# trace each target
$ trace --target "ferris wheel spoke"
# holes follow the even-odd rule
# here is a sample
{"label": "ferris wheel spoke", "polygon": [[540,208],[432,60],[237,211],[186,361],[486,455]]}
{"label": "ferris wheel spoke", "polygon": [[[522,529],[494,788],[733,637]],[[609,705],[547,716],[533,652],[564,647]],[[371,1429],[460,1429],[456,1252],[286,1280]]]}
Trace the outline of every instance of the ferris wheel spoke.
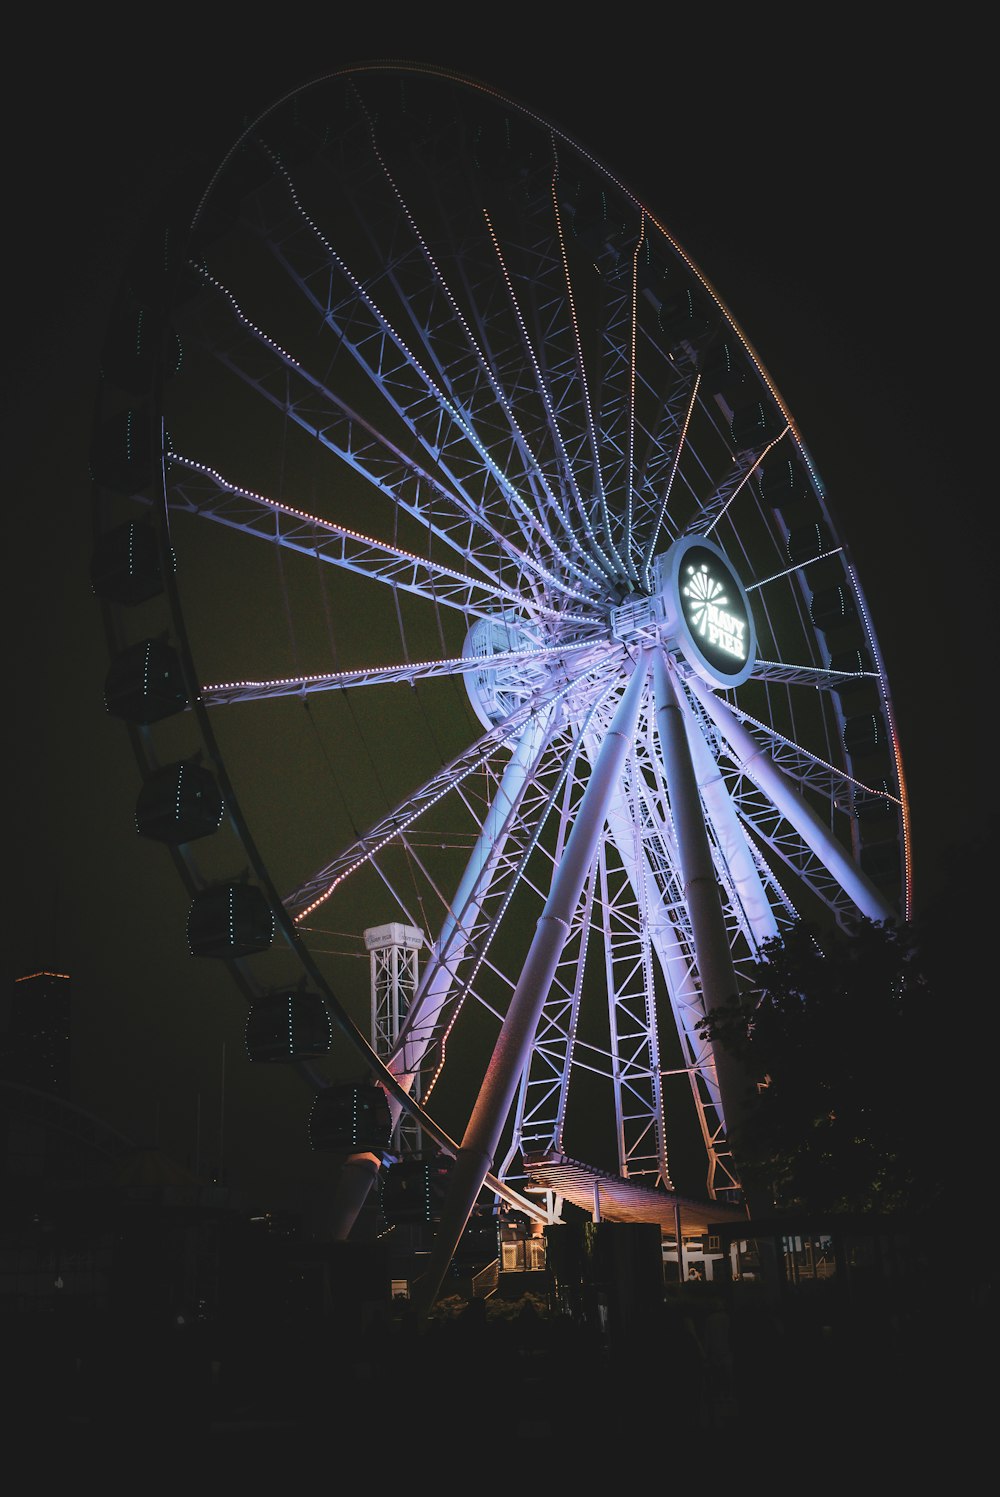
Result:
{"label": "ferris wheel spoke", "polygon": [[510,248],[501,247],[494,232],[494,255],[501,260],[509,299],[517,309],[519,340],[512,344],[519,365],[528,351],[531,367],[516,379],[521,387],[538,394],[536,401],[518,404],[518,421],[538,455],[537,473],[552,471],[555,485],[569,496],[562,510],[576,536],[579,553],[588,558],[597,575],[613,579],[623,569],[613,543],[600,470],[599,446],[589,394],[587,372],[581,348],[557,195],[550,183],[541,199],[538,224],[529,244],[520,245],[515,274]]}
{"label": "ferris wheel spoke", "polygon": [[[605,699],[616,692],[614,685],[604,685],[577,727],[568,729],[554,708],[545,719],[532,720],[521,737],[484,821],[484,835],[476,847],[454,901],[449,904],[438,940],[400,1035],[396,1060],[404,1074],[410,1072],[433,1045],[443,1055],[440,1031],[449,1027],[471,993],[517,888],[527,886],[542,906],[577,807],[563,806],[556,843],[548,853],[539,840],[562,796],[579,799],[585,787],[574,775],[581,747]],[[548,860],[545,889],[539,886],[528,870],[536,859]],[[425,1084],[429,1091],[438,1073],[439,1066]]]}
{"label": "ferris wheel spoke", "polygon": [[750,777],[764,792],[840,886],[854,901],[860,911],[869,918],[881,921],[891,919],[893,912],[885,899],[844,851],[803,797],[795,793],[783,772],[760,748],[749,732],[725,704],[692,677],[687,684],[725,738],[730,750]]}
{"label": "ferris wheel spoke", "polygon": [[[532,231],[518,247],[516,271],[512,261],[513,246],[503,247],[493,233],[494,256],[501,259],[510,300],[521,304],[518,315],[519,339],[511,343],[520,364],[525,347],[530,350],[531,369],[514,382],[537,392],[538,401],[518,409],[518,422],[568,495],[572,510],[562,510],[578,537],[579,550],[608,579],[624,574],[623,562],[615,548],[601,469],[601,449],[583,349],[555,160],[531,220]],[[535,337],[527,330],[528,312]]]}
{"label": "ferris wheel spoke", "polygon": [[[561,731],[552,713],[528,720],[502,773],[495,796],[482,820],[482,828],[455,894],[446,911],[436,942],[388,1062],[400,1078],[411,1078],[424,1068],[429,1050],[441,1054],[440,1030],[450,1027],[474,980],[474,972],[460,984],[458,974],[471,950],[482,961],[488,944],[481,928],[487,903],[498,889],[507,898],[544,819],[545,808],[532,793],[540,782],[542,762],[549,756],[554,735]],[[422,1092],[427,1096],[433,1086],[439,1066],[436,1062]]]}
{"label": "ferris wheel spoke", "polygon": [[[545,403],[548,390],[537,378],[537,360],[488,213],[469,221],[460,243],[448,243],[449,257],[464,293],[465,311],[408,204],[403,203],[404,214],[427,265],[426,294],[418,301],[403,290],[395,261],[389,273],[442,390],[446,388],[470,431],[490,432],[489,448],[509,487],[508,498],[513,505],[523,505],[523,495],[533,494],[541,532],[535,532],[563,562],[569,562],[577,576],[594,579],[597,570],[587,564],[589,552],[577,550],[575,533],[559,496],[547,480],[519,414],[526,408],[525,391]],[[495,299],[496,272],[490,259],[486,276],[469,274],[476,262],[479,241],[500,260],[509,296],[507,306]],[[451,230],[456,220],[437,203]],[[552,430],[551,411],[544,430],[547,437]],[[517,336],[511,338],[509,322],[513,316]],[[512,359],[511,348],[518,348],[521,357]],[[442,185],[438,182],[434,198],[439,199]]]}
{"label": "ferris wheel spoke", "polygon": [[[387,188],[402,227],[412,238],[412,246],[403,257],[396,246],[387,260],[387,284],[392,287],[393,301],[423,352],[420,357],[385,310],[352,274],[316,225],[303,214],[303,219],[327,257],[323,282],[325,301],[312,291],[310,279],[300,272],[296,247],[300,236],[290,235],[280,247],[271,237],[271,248],[307,295],[343,348],[347,348],[392,409],[416,435],[455,487],[465,493],[487,475],[503,501],[506,516],[519,517],[524,543],[541,543],[551,557],[549,565],[592,581],[587,568],[555,538],[544,513],[560,518],[564,541],[572,538],[553,492],[534,488],[544,511],[537,514],[524,501],[530,485],[517,472],[538,473],[538,465],[526,451],[506,393],[498,383],[419,226],[383,162]],[[350,290],[346,302],[334,303],[327,289],[330,278],[339,272]],[[401,289],[404,281],[412,288],[415,265],[421,293]],[[457,393],[454,370],[463,370],[463,391]],[[447,345],[447,363],[438,355],[440,345]],[[508,438],[498,448],[497,436]],[[371,219],[363,224],[370,235]],[[311,265],[315,251],[306,256]]]}
{"label": "ferris wheel spoke", "polygon": [[[569,544],[574,566],[592,579],[616,575],[592,526],[576,472],[575,461],[561,431],[569,403],[586,390],[586,375],[572,325],[572,288],[567,306],[562,232],[550,185],[537,194],[526,216],[528,231],[516,245],[502,242],[489,211],[476,207],[465,223],[464,204],[479,202],[475,183],[470,183],[466,166],[452,182],[440,169],[434,173],[433,195],[446,222],[466,225],[460,245],[449,244],[449,255],[467,314],[459,309],[456,297],[448,292],[450,303],[467,333],[477,358],[456,358],[450,350],[453,377],[462,379],[463,405],[471,411],[483,410],[484,425],[505,442],[504,468],[524,491],[535,495],[539,515],[550,517]],[[494,400],[505,417],[499,422],[489,409]],[[598,453],[590,415],[592,460]],[[488,398],[484,407],[477,392],[484,387]],[[435,264],[435,276],[444,285],[444,276]],[[604,535],[611,538],[605,515]]]}
{"label": "ferris wheel spoke", "polygon": [[633,583],[638,583],[634,537],[636,458],[635,449],[636,401],[636,327],[633,296],[634,255],[629,253],[633,236],[641,234],[641,228],[631,226],[621,230],[613,245],[609,242],[605,250],[617,266],[633,261],[633,275],[622,274],[616,286],[605,266],[609,281],[602,329],[601,432],[604,486],[609,501],[618,516],[621,533],[619,545],[626,573]]}
{"label": "ferris wheel spoke", "polygon": [[[485,282],[468,274],[480,253],[479,246],[496,248],[480,213],[470,209],[467,174],[448,189],[446,164],[438,157],[430,194],[425,191],[424,204],[434,208],[435,227],[422,219],[379,152],[379,163],[389,195],[399,209],[390,219],[362,213],[363,227],[378,260],[384,260],[393,290],[441,390],[445,390],[468,431],[491,431],[491,448],[498,433],[509,438],[497,455],[496,470],[508,487],[506,498],[514,506],[522,506],[524,495],[534,490],[547,514],[562,520],[558,502],[551,490],[537,488],[528,477],[539,472],[538,460],[529,452],[511,404],[524,376],[512,373],[498,358],[498,320],[491,304],[485,315],[477,293]],[[461,303],[435,251],[434,238],[440,239],[465,295]],[[491,266],[485,281],[488,305],[492,303],[496,279]],[[376,240],[375,229],[393,230],[392,249]],[[414,265],[420,261],[420,295],[412,293]],[[397,244],[400,229],[409,241],[410,249],[402,257]],[[545,540],[549,528],[544,526],[535,538]],[[377,126],[372,122],[374,139],[378,137]]]}
{"label": "ferris wheel spoke", "polygon": [[[236,703],[285,696],[304,697],[314,692],[335,691],[362,686],[406,683],[413,685],[422,680],[442,680],[482,673],[482,660],[476,657],[464,656],[447,659],[381,666],[264,681],[246,680],[202,685],[200,699],[209,707],[229,706]],[[543,668],[549,685],[564,682],[575,670],[566,664],[582,656],[595,660],[607,655],[609,649],[601,636],[522,651],[509,651],[490,656],[491,668],[516,672],[520,679],[526,679],[529,673]]]}
{"label": "ferris wheel spoke", "polygon": [[434,604],[456,609],[465,616],[488,619],[505,606],[548,617],[568,625],[593,625],[594,614],[545,607],[531,597],[480,577],[473,577],[377,539],[229,483],[217,473],[176,455],[172,463],[196,471],[198,484],[175,484],[172,491],[174,508],[229,527],[270,544],[279,545],[362,576],[414,594]]}
{"label": "ferris wheel spoke", "polygon": [[[375,862],[379,853],[393,844],[429,809],[450,794],[459,792],[468,780],[516,742],[530,719],[539,713],[539,704],[531,697],[514,709],[397,806],[364,835],[342,851],[337,857],[287,895],[282,902],[298,923],[303,922],[347,880],[367,864]],[[586,688],[572,676],[562,688],[553,692],[545,708],[546,712],[557,709],[562,701],[573,697],[579,705],[582,688],[599,700],[610,691],[607,676],[614,678],[617,655],[613,654],[595,670]]]}
{"label": "ferris wheel spoke", "polygon": [[445,766],[408,799],[398,805],[366,834],[341,853],[338,857],[285,897],[283,903],[298,923],[303,921],[347,879],[403,834],[418,818],[514,740],[535,709],[529,704],[522,707],[500,726],[485,734],[468,749]]}
{"label": "ferris wheel spoke", "polygon": [[[607,555],[600,540],[590,524],[586,509],[582,502],[578,480],[562,435],[560,413],[552,398],[551,388],[544,373],[539,352],[535,349],[509,268],[505,262],[502,248],[494,236],[494,245],[508,293],[520,340],[528,360],[530,389],[537,397],[545,430],[557,467],[564,477],[584,530],[579,536],[566,508],[543,477],[535,480],[537,490],[545,495],[547,506],[555,511],[564,532],[574,540],[574,549],[589,560],[596,575],[599,568],[607,578],[615,578],[620,572],[620,560]],[[525,294],[533,296],[535,289],[533,282],[525,278]],[[533,470],[537,474],[540,468],[535,460]],[[546,337],[551,337],[551,327],[546,327]]]}
{"label": "ferris wheel spoke", "polygon": [[[585,599],[593,594],[570,582],[568,573],[589,584],[588,576],[570,564],[553,565],[524,546],[534,535],[528,525],[520,539],[511,532],[510,513],[525,509],[519,497],[504,492],[508,484],[478,448],[474,435],[462,429],[449,447],[441,444],[441,423],[449,419],[447,404],[421,393],[435,431],[423,441],[426,462],[420,464],[387,434],[387,423],[374,424],[260,330],[242,312],[232,295],[216,282],[215,289],[227,306],[228,329],[220,332],[196,302],[186,310],[183,325],[241,385],[265,401],[367,481],[394,506],[407,511],[431,533],[462,554],[476,559],[479,547],[470,548],[470,536],[483,535],[510,564],[566,590],[569,595]],[[386,371],[359,358],[359,363],[389,413],[406,421],[406,412],[386,399]],[[451,460],[459,450],[465,454],[460,474]]]}
{"label": "ferris wheel spoke", "polygon": [[677,702],[684,715],[686,733],[699,792],[712,841],[720,887],[726,888],[731,908],[744,931],[751,953],[759,954],[765,942],[779,935],[775,906],[781,906],[764,877],[760,861],[747,837],[737,809],[734,805],[725,780],[719,773],[718,764],[692,716],[688,697],[678,692]]}
{"label": "ferris wheel spoke", "polygon": [[651,591],[653,559],[662,534],[667,528],[670,539],[676,539],[678,528],[667,524],[673,490],[699,390],[699,376],[695,374],[690,379],[684,374],[670,386],[670,400],[665,399],[659,424],[649,443],[649,448],[643,468],[642,485],[646,540],[641,550],[641,571],[645,588]]}
{"label": "ferris wheel spoke", "polygon": [[819,796],[831,813],[845,810],[850,792],[859,792],[872,799],[899,806],[901,801],[884,786],[872,785],[843,769],[839,768],[750,714],[742,711],[733,704],[729,704],[729,711],[751,736],[758,735],[769,745],[769,756],[775,767],[803,790],[808,790]]}
{"label": "ferris wheel spoke", "polygon": [[[170,505],[173,513],[194,515],[321,560],[333,561],[351,567],[353,558],[372,549],[384,557],[392,556],[418,566],[421,558],[322,517],[229,480],[213,467],[172,450],[167,457]],[[497,592],[497,555],[485,547],[471,545],[467,520],[463,517],[460,529],[441,527],[429,506],[400,504],[418,523],[427,550],[433,542],[441,542],[482,576],[477,578],[426,560],[423,564],[428,568]]]}
{"label": "ferris wheel spoke", "polygon": [[776,438],[763,452],[756,449],[744,450],[737,453],[732,470],[716,483],[711,494],[702,504],[687,531],[709,536],[727,513],[730,507],[741,491],[745,490],[751,477],[760,466],[770,449],[780,439]]}
{"label": "ferris wheel spoke", "polygon": [[822,541],[822,529],[817,525],[814,529],[812,546],[808,555],[797,557],[791,564],[783,566],[780,571],[769,576],[748,583],[747,592],[751,593],[763,588],[768,588],[796,574],[807,574],[812,569],[818,569],[831,558],[842,554],[844,549],[841,544],[832,544],[828,546]]}
{"label": "ferris wheel spoke", "polygon": [[782,682],[809,687],[813,690],[836,691],[867,683],[877,687],[882,679],[873,671],[858,670],[853,672],[805,665],[798,665],[758,659],[755,663],[752,674],[754,680]]}
{"label": "ferris wheel spoke", "polygon": [[[637,355],[637,343],[646,337],[635,316],[636,270],[646,222],[643,207],[623,194],[612,197],[585,172],[577,181],[571,175],[560,179],[557,197],[568,300],[573,311],[575,346],[587,436],[596,507],[618,577],[631,584],[638,584],[633,533],[637,477],[636,430],[642,423],[637,402],[637,390],[649,391]],[[596,270],[601,294],[588,312],[597,336],[598,356],[584,349],[581,337],[582,310],[591,299],[578,270],[574,280],[567,240],[579,245],[590,260],[589,279]],[[653,397],[654,410],[662,406],[662,392]]]}

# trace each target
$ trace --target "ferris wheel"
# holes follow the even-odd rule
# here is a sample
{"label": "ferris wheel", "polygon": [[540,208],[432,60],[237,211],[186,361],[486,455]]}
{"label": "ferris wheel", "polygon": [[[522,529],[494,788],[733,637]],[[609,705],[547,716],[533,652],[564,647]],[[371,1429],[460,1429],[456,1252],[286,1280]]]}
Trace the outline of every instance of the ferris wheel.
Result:
{"label": "ferris wheel", "polygon": [[[801,917],[852,923],[909,916],[908,806],[888,684],[871,611],[831,501],[789,409],[720,295],[651,208],[557,125],[490,86],[421,63],[381,62],[335,71],[275,102],[194,187],[179,189],[128,265],[103,352],[94,445],[94,579],[110,642],[107,709],[127,722],[143,773],[137,828],[168,845],[190,892],[189,947],[227,965],[247,996],[250,1058],[297,1064],[316,1100],[334,1096],[338,1044],[375,1083],[393,1129],[407,1116],[454,1162],[438,1255],[445,1262],[484,1185],[519,1202],[533,1159],[565,1155],[669,1192],[676,1188],[670,1145],[680,1127],[698,1140],[706,1195],[739,1201],[741,1185],[726,1133],[738,1083],[698,1029],[704,1014],[743,988],[764,944]],[[423,939],[420,981],[383,1046],[373,1047],[358,947],[366,927],[397,926]],[[376,1174],[393,1160],[366,1140],[356,1150]]]}

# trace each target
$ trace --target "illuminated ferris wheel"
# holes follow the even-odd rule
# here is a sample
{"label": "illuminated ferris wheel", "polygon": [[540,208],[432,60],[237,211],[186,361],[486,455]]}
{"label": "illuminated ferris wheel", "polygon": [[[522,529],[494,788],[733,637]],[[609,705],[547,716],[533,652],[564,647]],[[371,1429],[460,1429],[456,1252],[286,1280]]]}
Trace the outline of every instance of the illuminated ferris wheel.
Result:
{"label": "illuminated ferris wheel", "polygon": [[[417,1118],[424,1140],[454,1160],[437,1252],[445,1263],[483,1187],[519,1202],[536,1161],[567,1157],[672,1192],[671,1142],[682,1115],[700,1143],[707,1197],[740,1200],[726,1123],[735,1084],[698,1029],[701,1017],[743,986],[763,944],[801,916],[850,923],[908,916],[908,808],[889,692],[871,612],[825,488],[788,408],[720,296],[651,209],[562,129],[491,87],[421,63],[346,67],[288,95],[262,114],[188,196],[180,190],[128,267],[103,354],[93,460],[96,526],[92,575],[110,637],[107,709],[127,722],[143,772],[138,830],[168,843],[190,893],[189,946],[229,966],[247,997],[249,1056],[297,1065],[317,1106],[338,1096],[344,1050],[385,1099],[389,1127]],[[422,936],[423,967],[406,1010],[374,1049],[358,967],[336,948],[373,925]],[[372,1177],[394,1165],[377,1132],[356,1146]]]}

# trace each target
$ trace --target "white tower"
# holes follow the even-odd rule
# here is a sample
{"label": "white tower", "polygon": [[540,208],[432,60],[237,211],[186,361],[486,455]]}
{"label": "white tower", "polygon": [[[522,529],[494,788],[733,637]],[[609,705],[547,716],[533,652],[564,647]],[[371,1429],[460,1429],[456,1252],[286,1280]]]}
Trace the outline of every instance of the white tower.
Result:
{"label": "white tower", "polygon": [[[419,929],[403,924],[394,923],[365,929],[365,943],[370,955],[371,985],[371,1045],[384,1061],[395,1048],[404,1019],[416,993],[418,978],[418,954],[423,944],[423,934]],[[392,1141],[400,1153],[417,1154],[422,1150],[422,1130],[405,1110],[401,1115]],[[415,1100],[420,1102],[420,1076],[415,1076],[412,1093]]]}

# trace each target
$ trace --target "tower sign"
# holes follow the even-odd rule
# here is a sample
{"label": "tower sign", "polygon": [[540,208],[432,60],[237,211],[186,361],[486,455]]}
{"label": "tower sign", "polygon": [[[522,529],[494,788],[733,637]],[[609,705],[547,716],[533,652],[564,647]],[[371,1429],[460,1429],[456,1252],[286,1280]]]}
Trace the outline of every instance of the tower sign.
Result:
{"label": "tower sign", "polygon": [[750,674],[756,657],[756,638],[751,611],[743,585],[722,549],[700,535],[680,539],[658,562],[658,578],[669,630],[684,657],[703,678],[720,688],[740,685]]}

